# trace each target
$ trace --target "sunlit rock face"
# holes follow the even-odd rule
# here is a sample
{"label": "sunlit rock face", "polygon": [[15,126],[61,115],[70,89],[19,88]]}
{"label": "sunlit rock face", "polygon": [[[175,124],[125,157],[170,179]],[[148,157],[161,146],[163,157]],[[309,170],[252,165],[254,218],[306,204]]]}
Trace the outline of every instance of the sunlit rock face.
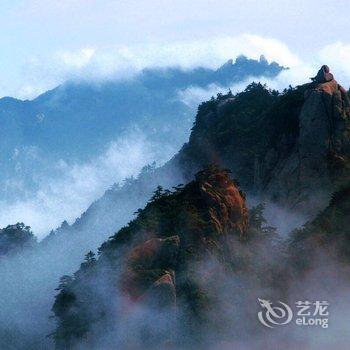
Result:
{"label": "sunlit rock face", "polygon": [[[94,329],[105,322],[110,325],[128,325],[128,329],[133,331],[136,336],[132,337],[127,332],[118,336],[116,341],[137,347],[141,338],[146,348],[151,348],[156,344],[181,343],[179,336],[179,321],[191,323],[185,330],[198,329],[209,322],[208,311],[219,297],[212,294],[219,284],[226,280],[226,273],[231,270],[236,255],[241,246],[248,238],[248,212],[245,202],[245,196],[231,179],[228,172],[214,167],[210,167],[198,173],[195,180],[171,193],[158,191],[144,209],[139,211],[138,217],[100,247],[100,258],[96,261],[85,262],[76,274],[74,279],[64,286],[57,297],[53,310],[59,320],[59,326],[55,335],[58,347],[69,348],[76,341],[86,341],[91,347],[97,334]],[[95,289],[98,280],[105,290],[102,295]],[[94,312],[101,317],[94,318]]]}

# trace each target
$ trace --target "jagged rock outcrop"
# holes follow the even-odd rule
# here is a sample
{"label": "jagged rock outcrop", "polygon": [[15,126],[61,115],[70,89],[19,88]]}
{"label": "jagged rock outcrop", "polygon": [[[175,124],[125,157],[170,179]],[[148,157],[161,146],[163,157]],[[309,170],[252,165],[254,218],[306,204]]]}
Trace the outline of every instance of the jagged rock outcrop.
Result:
{"label": "jagged rock outcrop", "polygon": [[335,80],[334,79],[334,77],[332,73],[330,73],[330,70],[328,66],[327,65],[323,65],[319,70],[316,76],[310,79],[316,84],[321,84]]}
{"label": "jagged rock outcrop", "polygon": [[308,85],[304,97],[304,101],[298,118],[299,132],[293,148],[288,157],[277,160],[270,169],[271,161],[278,152],[278,148],[284,147],[282,141],[269,151],[265,159],[269,159],[264,166],[266,172],[270,172],[268,181],[263,190],[264,194],[284,205],[301,210],[312,208],[313,214],[325,207],[331,195],[340,185],[349,181],[350,157],[350,109],[349,98],[346,91],[330,76],[328,80],[323,78],[323,83],[319,83],[319,79]]}
{"label": "jagged rock outcrop", "polygon": [[[75,340],[86,341],[89,348],[93,349],[94,337],[98,336],[94,331],[107,322],[109,326],[128,324],[135,333],[132,338],[124,334],[114,334],[113,341],[120,346],[127,344],[133,348],[138,348],[140,340],[145,348],[154,348],[155,344],[160,348],[169,342],[181,342],[179,327],[179,320],[190,323],[186,326],[186,332],[212,321],[206,313],[214,306],[217,296],[212,294],[225,272],[232,271],[237,262],[236,256],[248,238],[248,214],[243,193],[239,190],[227,171],[212,167],[198,173],[195,180],[184,187],[179,187],[173,192],[163,192],[159,188],[146,207],[138,212],[138,217],[101,246],[99,260],[85,262],[69,283],[62,283],[53,309],[58,319],[58,327],[55,336],[57,346],[68,349],[74,345]],[[109,301],[114,299],[121,306],[115,314]],[[104,292],[94,290],[96,284],[95,280],[102,284]]]}
{"label": "jagged rock outcrop", "polygon": [[230,93],[218,96],[200,105],[194,127],[189,141],[182,149],[172,162],[182,169],[186,177],[190,178],[191,171],[199,169],[207,164],[214,163],[232,170],[234,177],[238,179],[246,192],[275,202],[281,206],[301,212],[307,217],[311,217],[326,206],[332,193],[349,180],[350,152],[350,108],[348,92],[336,82],[328,67],[323,66],[311,83],[287,89],[282,93],[269,90],[261,84],[254,83],[248,86],[245,91],[234,96]]}

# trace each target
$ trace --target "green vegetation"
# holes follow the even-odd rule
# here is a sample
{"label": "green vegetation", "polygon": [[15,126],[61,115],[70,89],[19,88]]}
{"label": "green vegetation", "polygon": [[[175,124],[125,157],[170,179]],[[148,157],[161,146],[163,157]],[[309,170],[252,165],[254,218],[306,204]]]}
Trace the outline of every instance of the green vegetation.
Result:
{"label": "green vegetation", "polygon": [[33,247],[37,244],[36,238],[31,231],[29,226],[26,226],[22,223],[18,223],[14,225],[10,225],[0,230],[0,258],[11,253],[11,254],[23,251],[24,248],[28,248]]}
{"label": "green vegetation", "polygon": [[[180,163],[185,169],[191,167],[192,162],[200,168],[212,163],[234,170],[234,177],[239,180],[245,190],[252,190],[255,184],[257,164],[262,164],[267,152],[275,147],[282,139],[286,140],[284,147],[275,151],[283,152],[276,157],[286,157],[295,144],[299,131],[299,113],[304,101],[304,95],[307,85],[287,89],[281,93],[277,91],[268,89],[265,85],[258,83],[251,83],[243,92],[233,95],[230,90],[226,95],[220,94],[199,106],[189,143],[184,147],[179,157]],[[260,174],[263,178],[265,174]]]}
{"label": "green vegetation", "polygon": [[306,223],[302,228],[294,230],[291,235],[290,242],[290,253],[295,264],[301,269],[309,268],[314,257],[323,249],[329,257],[334,255],[337,261],[341,261],[347,264],[350,262],[350,187],[346,187],[334,193],[327,208],[318,214],[314,220]]}
{"label": "green vegetation", "polygon": [[[254,280],[266,282],[265,271],[255,263],[255,259],[259,260],[261,256],[272,256],[266,254],[266,250],[271,248],[276,240],[276,232],[273,228],[266,226],[262,205],[252,209],[247,230],[247,238],[242,239],[232,224],[244,219],[245,212],[239,211],[228,218],[225,214],[236,208],[230,206],[227,196],[231,196],[234,201],[244,200],[244,195],[239,192],[231,192],[231,186],[236,186],[235,182],[229,179],[228,171],[213,166],[198,173],[195,180],[185,186],[179,184],[171,191],[158,187],[144,209],[136,211],[137,217],[113,236],[99,248],[99,257],[97,261],[93,252],[87,253],[84,261],[73,277],[63,276],[57,290],[59,291],[52,309],[56,317],[57,328],[53,336],[58,348],[68,348],[75,340],[86,338],[97,324],[107,323],[105,327],[110,327],[110,318],[117,320],[119,316],[113,314],[113,304],[120,298],[119,293],[126,288],[131,288],[135,294],[148,292],[157,280],[173,271],[176,276],[176,299],[183,307],[184,316],[193,322],[191,327],[199,327],[207,324],[216,327],[208,315],[215,304],[215,296],[210,293],[205,281],[201,281],[201,275],[196,264],[211,264],[220,266],[228,277],[248,270]],[[158,252],[153,261],[146,264],[142,259],[150,253],[147,243],[154,239],[164,239],[162,253]],[[145,250],[138,253],[136,247],[141,247]],[[135,257],[130,263],[130,254]],[[218,279],[214,284],[221,283]],[[173,245],[179,241],[179,246]]]}

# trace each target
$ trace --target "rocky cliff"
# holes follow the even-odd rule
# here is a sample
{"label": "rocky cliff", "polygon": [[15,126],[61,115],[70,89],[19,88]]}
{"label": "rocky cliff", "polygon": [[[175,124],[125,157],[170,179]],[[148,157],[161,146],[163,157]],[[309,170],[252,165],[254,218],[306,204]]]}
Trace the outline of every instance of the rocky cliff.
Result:
{"label": "rocky cliff", "polygon": [[[58,326],[53,335],[58,348],[68,349],[81,348],[97,349],[122,348],[197,348],[205,345],[208,349],[234,347],[231,340],[249,343],[253,333],[257,338],[261,331],[256,322],[256,310],[246,305],[254,305],[261,295],[288,298],[293,302],[300,297],[300,291],[311,298],[323,298],[328,286],[339,280],[345,285],[341,292],[348,291],[347,271],[349,251],[347,226],[349,192],[347,187],[334,195],[328,207],[315,219],[293,233],[290,241],[280,242],[273,228],[263,226],[262,207],[253,208],[248,215],[245,199],[236,182],[230,179],[228,171],[208,165],[214,163],[229,169],[245,190],[258,197],[274,201],[280,205],[300,211],[311,217],[324,207],[333,192],[348,183],[349,149],[349,94],[332,78],[325,82],[315,81],[280,93],[269,90],[264,85],[252,83],[243,93],[220,95],[200,105],[189,141],[168,164],[141,177],[148,185],[146,193],[157,178],[158,184],[166,180],[168,185],[178,180],[191,181],[185,186],[176,186],[173,192],[158,188],[144,209],[137,211],[137,218],[119,231],[100,247],[98,260],[93,253],[87,254],[85,261],[74,275],[62,278],[53,308]],[[287,336],[286,348],[292,349],[296,338],[294,333]],[[335,303],[339,301],[339,295],[329,295]],[[301,343],[305,347],[312,343],[307,339]],[[112,196],[118,202],[118,189]],[[322,275],[321,283],[314,281]]]}
{"label": "rocky cliff", "polygon": [[[253,292],[236,296],[259,275],[256,269],[251,280],[246,275],[239,285],[235,285],[233,278],[252,269],[251,257],[252,253],[247,242],[256,239],[260,246],[264,231],[266,242],[270,234],[268,229],[262,229],[261,222],[254,224],[249,221],[244,195],[230,178],[228,172],[213,167],[198,173],[193,181],[171,193],[158,189],[146,207],[138,212],[138,217],[103,244],[99,250],[100,255],[97,261],[91,253],[74,277],[63,277],[53,308],[58,324],[54,337],[58,348],[70,349],[77,345],[90,348],[112,348],[163,348],[170,345],[183,346],[198,344],[202,341],[219,342],[231,328],[230,322],[237,324],[237,319],[229,321],[226,308],[232,309],[232,296],[237,300],[249,298]],[[233,293],[227,300],[226,293]]]}
{"label": "rocky cliff", "polygon": [[349,181],[350,153],[350,108],[348,93],[333,79],[329,82],[306,85],[303,104],[298,117],[298,136],[295,140],[289,155],[281,158],[280,151],[288,141],[282,137],[279,143],[268,151],[262,166],[265,177],[265,183],[262,190],[266,195],[275,199],[284,204],[304,210],[308,207],[314,208],[314,213],[323,208],[329,200],[331,194],[341,185]]}
{"label": "rocky cliff", "polygon": [[78,246],[83,246],[85,240],[81,232],[87,232],[97,246],[106,236],[101,236],[101,231],[109,234],[120,227],[123,218],[130,218],[131,213],[139,207],[144,205],[158,184],[167,188],[192,180],[195,173],[210,164],[215,164],[231,170],[233,178],[238,180],[243,190],[261,201],[272,201],[283,207],[294,210],[310,218],[315,216],[318,211],[326,207],[332,193],[348,180],[349,152],[349,112],[348,93],[334,80],[324,83],[314,82],[288,89],[280,93],[271,90],[260,84],[252,83],[243,92],[236,94],[220,94],[215,98],[202,103],[199,107],[189,140],[169,162],[160,168],[147,167],[138,178],[127,181],[123,186],[115,186],[96,202],[70,227],[58,230],[48,241],[62,238],[62,240],[80,239]]}
{"label": "rocky cliff", "polygon": [[277,203],[282,206],[302,212],[312,216],[327,205],[332,193],[349,180],[350,152],[350,108],[348,92],[333,79],[331,81],[320,83],[316,81],[286,90],[282,94],[270,90],[259,84],[250,84],[245,91],[234,96],[230,94],[222,95],[200,105],[190,139],[173,161],[189,176],[193,170],[213,162],[230,169],[248,193]]}

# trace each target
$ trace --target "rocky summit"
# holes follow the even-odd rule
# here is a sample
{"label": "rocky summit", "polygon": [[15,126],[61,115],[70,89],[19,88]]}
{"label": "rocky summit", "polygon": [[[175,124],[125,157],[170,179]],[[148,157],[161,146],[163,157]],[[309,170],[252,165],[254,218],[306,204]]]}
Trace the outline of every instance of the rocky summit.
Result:
{"label": "rocky summit", "polygon": [[294,142],[293,149],[287,157],[278,159],[278,152],[276,148],[283,148],[288,141],[282,138],[278,145],[269,151],[265,159],[270,166],[270,179],[263,190],[268,195],[292,206],[302,208],[313,206],[316,211],[324,208],[331,195],[340,185],[349,181],[350,153],[350,106],[348,94],[331,75],[328,79],[316,78],[311,84],[305,85],[305,90],[303,102],[298,118],[298,135]]}
{"label": "rocky summit", "polygon": [[329,70],[328,73],[319,73],[311,83],[287,89],[281,93],[270,90],[260,84],[253,83],[247,87],[245,91],[234,96],[230,94],[218,96],[200,105],[195,123],[189,141],[172,161],[183,170],[185,177],[190,177],[194,169],[199,169],[209,163],[214,163],[232,170],[233,176],[238,179],[246,192],[267,200],[271,200],[284,207],[305,213],[311,217],[326,206],[332,193],[349,180],[350,152],[350,106],[348,92],[336,82]]}
{"label": "rocky summit", "polygon": [[[117,233],[101,246],[98,261],[90,255],[72,279],[63,279],[53,308],[58,322],[58,328],[54,335],[58,347],[66,349],[74,345],[75,340],[86,341],[87,348],[94,348],[94,339],[102,337],[95,332],[107,323],[112,334],[105,340],[121,346],[130,345],[132,349],[137,348],[143,344],[144,348],[152,348],[156,345],[161,348],[167,344],[178,344],[188,340],[181,339],[183,322],[190,327],[185,332],[200,328],[211,323],[209,311],[213,308],[208,300],[219,301],[212,291],[216,284],[223,276],[225,271],[231,271],[239,254],[248,238],[248,211],[246,207],[244,195],[230,178],[227,171],[211,168],[198,173],[195,180],[171,193],[158,189],[151,200],[143,210],[139,210],[137,218]],[[96,283],[99,278],[103,286],[102,290]],[[109,333],[105,330],[104,335]]]}

